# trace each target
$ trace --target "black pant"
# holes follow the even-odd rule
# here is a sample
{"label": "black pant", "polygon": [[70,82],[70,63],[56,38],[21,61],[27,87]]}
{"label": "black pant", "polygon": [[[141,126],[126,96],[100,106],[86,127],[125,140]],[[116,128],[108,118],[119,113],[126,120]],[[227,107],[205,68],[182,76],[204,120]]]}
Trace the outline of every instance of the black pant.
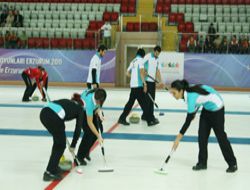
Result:
{"label": "black pant", "polygon": [[32,90],[32,84],[31,80],[27,74],[23,72],[22,75],[22,77],[26,85],[26,87],[22,100],[24,101],[29,100],[30,94]]}
{"label": "black pant", "polygon": [[152,119],[148,117],[148,112],[146,104],[146,99],[145,94],[143,90],[143,87],[140,87],[136,88],[131,88],[129,100],[128,101],[124,108],[123,112],[120,116],[119,120],[126,120],[126,118],[129,114],[132,109],[132,108],[134,104],[135,100],[137,100],[139,104],[142,109],[144,114],[147,121],[148,122],[152,121]]}
{"label": "black pant", "polygon": [[[78,151],[77,156],[79,159],[83,159],[87,156],[89,155],[90,151],[91,148],[97,139],[96,135],[93,133],[87,123],[87,119],[86,112],[84,112],[84,120],[82,128],[84,132]],[[93,122],[97,130],[99,126],[102,133],[103,130],[103,127],[101,122],[99,118],[98,120],[96,115],[94,115],[93,118]]]}
{"label": "black pant", "polygon": [[[147,95],[150,94],[154,101],[155,99],[156,86],[155,82],[148,82],[147,80],[147,92],[148,94],[147,93],[146,96],[146,106],[148,111],[149,117],[152,119],[150,120],[155,120],[154,111],[154,104],[152,100],[150,99],[149,95]],[[142,117],[145,118],[146,118],[145,115],[144,111]]]}
{"label": "black pant", "polygon": [[[31,97],[35,90],[37,86],[37,85],[38,84],[34,83],[30,92],[29,98],[30,97]],[[47,92],[48,86],[48,77],[47,79],[44,86]],[[42,95],[44,99],[46,96],[43,90],[42,89]],[[42,81],[41,79],[40,82]]]}
{"label": "black pant", "polygon": [[199,140],[199,163],[204,164],[206,165],[207,163],[208,154],[207,150],[208,140],[210,133],[212,127],[213,129],[217,139],[224,158],[229,166],[236,165],[236,159],[229,141],[228,140],[227,135],[224,130],[224,120],[225,122],[224,115],[224,108],[221,109],[215,112],[208,111],[204,109],[202,110],[199,123],[198,142]]}
{"label": "black pant", "polygon": [[46,108],[43,108],[40,114],[40,119],[42,123],[49,132],[53,137],[53,145],[51,155],[46,170],[53,174],[56,174],[57,172],[58,165],[61,157],[63,154],[66,147],[66,143],[65,126],[64,121],[61,119],[59,117],[54,111],[49,108],[45,107]]}

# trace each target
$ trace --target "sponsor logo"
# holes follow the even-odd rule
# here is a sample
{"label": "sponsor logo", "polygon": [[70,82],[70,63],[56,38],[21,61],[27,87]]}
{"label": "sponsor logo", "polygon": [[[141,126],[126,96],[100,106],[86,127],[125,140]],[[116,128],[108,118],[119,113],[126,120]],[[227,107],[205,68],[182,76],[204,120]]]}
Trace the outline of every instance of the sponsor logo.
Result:
{"label": "sponsor logo", "polygon": [[166,63],[162,63],[162,67],[176,69],[174,68],[179,68],[180,64],[177,62],[170,62]]}

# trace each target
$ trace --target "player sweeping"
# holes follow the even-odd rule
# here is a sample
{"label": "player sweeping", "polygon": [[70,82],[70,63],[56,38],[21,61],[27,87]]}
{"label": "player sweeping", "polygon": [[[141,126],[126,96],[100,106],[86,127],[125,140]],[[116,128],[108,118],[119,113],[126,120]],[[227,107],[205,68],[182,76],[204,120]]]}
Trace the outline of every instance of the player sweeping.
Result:
{"label": "player sweeping", "polygon": [[60,158],[63,154],[66,147],[65,123],[65,122],[70,121],[76,118],[76,124],[74,134],[74,138],[79,138],[81,130],[82,125],[84,120],[84,112],[82,107],[83,103],[81,100],[76,101],[72,100],[65,99],[61,99],[50,102],[41,110],[40,115],[40,120],[44,126],[49,132],[53,137],[53,145],[51,155],[45,173],[44,171],[43,180],[46,181],[58,180],[62,178],[62,172],[58,166]]}
{"label": "player sweeping", "polygon": [[224,103],[222,98],[216,90],[209,86],[203,85],[199,85],[189,86],[189,83],[185,80],[175,80],[171,85],[170,93],[174,96],[177,100],[182,99],[187,103],[187,115],[186,120],[177,136],[175,141],[173,145],[173,150],[176,150],[178,146],[180,141],[184,135],[195,115],[200,106],[203,106],[200,117],[199,126],[198,136],[199,148],[198,163],[194,166],[193,165],[193,170],[202,170],[207,169],[207,165],[208,153],[207,149],[208,141],[211,129],[213,129],[218,141],[221,150],[225,160],[229,166],[225,172],[235,172],[237,169],[237,162],[235,157],[231,146],[224,129],[225,116],[224,107]]}
{"label": "player sweeping", "polygon": [[[85,158],[90,161],[89,153],[92,146],[95,142],[97,139],[100,144],[104,141],[98,131],[99,126],[102,133],[103,129],[101,122],[103,119],[102,113],[100,109],[105,101],[107,95],[105,90],[100,88],[94,88],[96,89],[89,90],[85,90],[81,95],[81,99],[84,103],[83,123],[82,128],[84,132],[77,154],[78,160],[79,160],[81,165],[85,165],[87,164],[85,160],[84,161]],[[74,149],[77,143],[79,136],[77,135],[73,140],[71,146]],[[99,117],[100,119],[96,118]]]}

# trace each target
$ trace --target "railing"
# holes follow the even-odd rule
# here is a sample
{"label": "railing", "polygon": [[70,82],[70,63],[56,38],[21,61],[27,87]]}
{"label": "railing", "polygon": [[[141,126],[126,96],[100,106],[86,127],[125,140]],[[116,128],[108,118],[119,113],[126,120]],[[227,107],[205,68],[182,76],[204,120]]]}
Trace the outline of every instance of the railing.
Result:
{"label": "railing", "polygon": [[[99,44],[103,43],[103,37],[102,32],[101,30],[95,31],[86,30],[85,38],[80,38],[78,37],[78,33],[76,33],[76,36],[72,37],[71,34],[69,36],[65,37],[63,35],[59,36],[54,35],[53,37],[45,36],[41,35],[39,32],[35,35],[27,36],[25,29],[28,29],[26,28],[18,28],[18,30],[14,30],[14,28],[3,29],[3,27],[1,27],[0,36],[0,48],[4,48],[9,49],[7,48],[18,49],[32,48],[41,49],[97,49],[99,45]],[[79,35],[82,36],[84,35]]]}
{"label": "railing", "polygon": [[[204,32],[202,33],[178,33],[178,36],[176,44],[178,44],[176,50],[177,51],[187,52],[198,53],[224,53],[245,54],[249,54],[250,52],[249,44],[250,42],[249,40],[250,38],[249,34],[231,33],[223,33],[209,34]],[[191,42],[191,47],[189,42],[188,46],[188,41]]]}

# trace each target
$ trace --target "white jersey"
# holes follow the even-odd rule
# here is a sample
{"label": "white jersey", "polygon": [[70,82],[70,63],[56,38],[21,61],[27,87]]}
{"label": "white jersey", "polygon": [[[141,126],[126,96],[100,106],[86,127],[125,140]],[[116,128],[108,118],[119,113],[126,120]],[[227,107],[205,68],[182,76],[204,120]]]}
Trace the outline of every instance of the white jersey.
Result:
{"label": "white jersey", "polygon": [[[148,53],[144,58],[144,68],[148,75],[155,79],[156,79],[156,75],[158,68],[160,71],[161,67],[161,66],[159,62],[159,59],[155,57],[153,53]],[[146,81],[150,82],[154,82],[150,77],[146,77]]]}
{"label": "white jersey", "polygon": [[140,69],[141,69],[145,68],[143,66],[144,61],[143,63],[143,58],[142,58],[139,56],[137,56],[137,57],[133,59],[128,68],[127,71],[130,72],[131,76],[130,83],[130,87],[133,88],[143,87],[143,83],[140,75]]}
{"label": "white jersey", "polygon": [[96,69],[96,81],[99,85],[100,81],[100,77],[101,67],[101,59],[102,59],[98,52],[92,57],[92,58],[90,62],[88,75],[87,82],[88,83],[93,83],[92,78],[92,69]]}
{"label": "white jersey", "polygon": [[110,24],[105,24],[101,27],[101,31],[102,29],[104,31],[104,35],[102,36],[107,37],[111,37],[111,30],[112,28]]}

